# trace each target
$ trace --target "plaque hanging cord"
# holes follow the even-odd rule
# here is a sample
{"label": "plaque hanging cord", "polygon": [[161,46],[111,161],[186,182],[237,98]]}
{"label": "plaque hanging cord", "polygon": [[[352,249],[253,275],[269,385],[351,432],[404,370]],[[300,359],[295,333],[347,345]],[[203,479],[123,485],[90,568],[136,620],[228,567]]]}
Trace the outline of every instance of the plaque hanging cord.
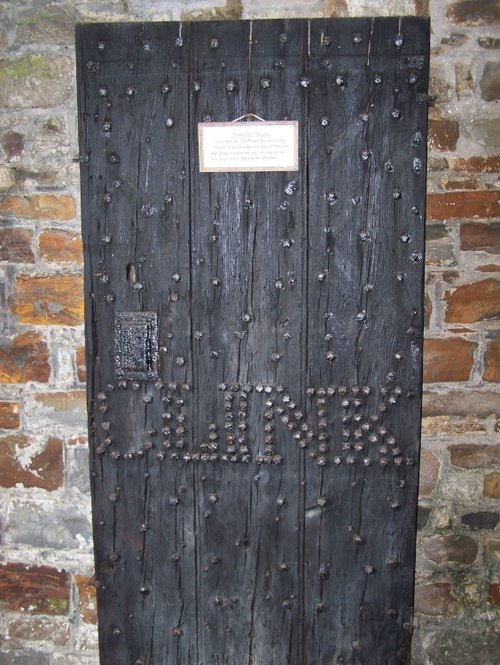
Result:
{"label": "plaque hanging cord", "polygon": [[[254,115],[253,113],[248,112],[249,105],[250,91],[251,70],[252,58],[253,34],[253,20],[250,20],[249,27],[248,47],[247,70],[247,77],[245,99],[245,107],[246,113],[235,121],[241,120]],[[257,119],[262,120],[262,117]],[[259,116],[255,116],[256,118]]]}

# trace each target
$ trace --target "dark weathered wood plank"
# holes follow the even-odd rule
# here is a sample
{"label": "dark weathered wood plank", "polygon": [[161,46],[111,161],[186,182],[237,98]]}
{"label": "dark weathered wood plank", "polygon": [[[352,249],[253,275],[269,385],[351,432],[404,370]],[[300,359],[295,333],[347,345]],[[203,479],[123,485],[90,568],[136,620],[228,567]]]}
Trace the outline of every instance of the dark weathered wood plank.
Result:
{"label": "dark weathered wood plank", "polygon": [[[325,220],[310,228],[309,318],[309,384],[335,386],[335,395],[325,400],[331,450],[328,467],[319,477],[307,468],[307,505],[314,507],[318,496],[324,496],[325,508],[311,508],[311,519],[306,521],[306,588],[310,606],[318,609],[306,641],[311,661],[320,655],[320,662],[406,662],[409,656],[414,539],[419,425],[414,401],[406,398],[420,380],[423,222],[411,211],[417,199],[420,212],[425,195],[424,184],[412,167],[411,136],[425,124],[426,108],[416,103],[415,85],[410,83],[397,48],[390,52],[395,35],[404,34],[404,24],[396,20],[377,20],[354,23],[352,35],[362,38],[357,56],[344,57],[340,47],[326,68],[320,53],[313,62],[315,93],[311,107],[310,170],[318,176],[309,198],[310,219]],[[322,27],[335,43],[343,41],[344,23],[332,20]]]}

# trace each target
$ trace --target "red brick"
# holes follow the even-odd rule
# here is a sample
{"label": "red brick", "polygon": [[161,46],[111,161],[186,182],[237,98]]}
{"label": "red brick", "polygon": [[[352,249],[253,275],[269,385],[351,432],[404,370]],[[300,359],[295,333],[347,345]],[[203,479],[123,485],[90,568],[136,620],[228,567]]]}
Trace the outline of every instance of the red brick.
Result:
{"label": "red brick", "polygon": [[436,582],[415,588],[415,609],[417,613],[432,616],[441,616],[447,614],[452,607],[455,600],[451,592],[451,585],[446,582]]}
{"label": "red brick", "polygon": [[500,272],[500,265],[496,264],[489,264],[481,266],[475,268],[476,271],[489,273],[493,273]]}
{"label": "red brick", "polygon": [[494,222],[489,224],[483,223],[469,223],[461,225],[460,234],[461,250],[482,250],[496,254],[500,253],[500,222]]}
{"label": "red brick", "polygon": [[82,263],[83,258],[82,251],[82,237],[77,233],[72,231],[56,230],[51,229],[43,232],[39,238],[39,247],[41,256],[48,261],[63,263],[69,262],[76,263]]}
{"label": "red brick", "polygon": [[439,460],[433,453],[426,449],[422,449],[420,457],[420,468],[419,491],[419,496],[425,496],[431,494],[435,487],[439,476],[440,466]]}
{"label": "red brick", "polygon": [[457,141],[459,137],[459,124],[456,120],[446,119],[432,119],[429,121],[428,134],[428,142],[429,148],[444,151],[452,151],[456,150]]}
{"label": "red brick", "polygon": [[449,5],[446,12],[446,17],[451,21],[457,24],[463,25],[476,26],[483,25],[490,26],[500,24],[500,6],[497,0],[460,0]]}
{"label": "red brick", "polygon": [[0,383],[23,383],[34,381],[46,383],[49,379],[50,373],[48,346],[42,335],[34,331],[29,331],[15,338],[10,348],[0,349]]}
{"label": "red brick", "polygon": [[500,172],[500,154],[484,156],[478,156],[467,158],[457,158],[452,161],[451,169],[456,171],[486,173],[495,173]]}
{"label": "red brick", "polygon": [[415,0],[415,16],[421,16],[428,17],[430,14],[430,0]]}
{"label": "red brick", "polygon": [[427,219],[432,220],[437,220],[498,217],[500,214],[500,191],[486,191],[450,192],[439,194],[429,194],[427,198]]}
{"label": "red brick", "polygon": [[451,338],[449,339],[426,339],[424,343],[424,382],[431,383],[457,381],[468,381],[470,376],[473,362],[473,354],[478,345],[460,338]]}
{"label": "red brick", "polygon": [[436,535],[422,540],[421,546],[421,550],[427,558],[437,564],[448,562],[453,562],[466,565],[472,565],[478,556],[478,546],[474,539],[468,536],[442,535]]}
{"label": "red brick", "polygon": [[[42,450],[34,446],[26,436],[20,434],[0,437],[0,487],[15,487],[18,483],[28,488],[41,488],[51,491],[63,486],[63,445],[59,439],[49,438]],[[34,449],[30,455],[30,447],[33,445]]]}
{"label": "red brick", "polygon": [[468,469],[489,468],[495,465],[500,467],[500,444],[456,444],[448,447],[451,457],[451,463],[457,466]]}
{"label": "red brick", "polygon": [[0,564],[0,603],[6,609],[34,614],[61,615],[68,613],[70,598],[70,575],[65,571],[59,571],[48,566],[30,566],[20,563]]}
{"label": "red brick", "polygon": [[486,348],[485,359],[485,367],[484,380],[492,382],[500,382],[500,335],[498,335],[489,341]]}
{"label": "red brick", "polygon": [[482,281],[464,285],[445,292],[446,310],[445,321],[451,323],[472,323],[497,318],[500,314],[500,281],[493,279],[486,279]]}
{"label": "red brick", "polygon": [[73,326],[83,324],[83,283],[81,275],[77,274],[47,275],[32,275],[19,275],[15,283],[13,295],[10,302],[12,311],[21,323],[44,325],[66,325]]}
{"label": "red brick", "polygon": [[85,347],[79,347],[75,352],[75,359],[77,374],[78,381],[82,383],[86,382],[87,375],[86,370],[86,354]]}
{"label": "red brick", "polygon": [[500,498],[500,473],[494,473],[487,475],[484,479],[484,485],[483,492],[484,496],[491,498]]}
{"label": "red brick", "polygon": [[0,402],[0,429],[18,429],[20,425],[20,402]]}
{"label": "red brick", "polygon": [[95,624],[97,623],[97,608],[96,589],[93,583],[93,578],[77,575],[76,580],[79,596],[79,601],[78,605],[79,609],[79,613],[84,623]]}
{"label": "red brick", "polygon": [[31,219],[46,219],[60,221],[66,221],[75,218],[76,214],[76,206],[74,198],[68,195],[39,194],[28,196],[16,196],[8,195],[0,201],[0,213],[5,214],[11,214],[20,217]]}
{"label": "red brick", "polygon": [[35,259],[31,245],[33,237],[32,231],[26,229],[12,228],[0,228],[0,260],[3,261],[17,263],[33,263]]}
{"label": "red brick", "polygon": [[496,605],[500,605],[500,582],[492,582],[489,587],[488,602]]}
{"label": "red brick", "polygon": [[69,625],[66,621],[41,618],[22,617],[23,618],[10,621],[8,626],[9,638],[27,641],[46,641],[62,647],[68,643],[70,635]]}

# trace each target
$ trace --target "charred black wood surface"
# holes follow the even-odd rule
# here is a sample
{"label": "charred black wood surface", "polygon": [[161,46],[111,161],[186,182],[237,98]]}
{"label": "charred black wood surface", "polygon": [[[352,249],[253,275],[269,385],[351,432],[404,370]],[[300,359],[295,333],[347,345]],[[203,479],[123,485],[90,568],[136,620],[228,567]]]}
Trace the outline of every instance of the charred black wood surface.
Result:
{"label": "charred black wood surface", "polygon": [[[89,427],[101,662],[105,665],[393,665],[408,663],[411,634],[421,394],[422,314],[428,58],[428,22],[421,18],[79,25],[76,32],[85,268]],[[299,120],[300,171],[289,173],[198,173],[197,122],[230,121],[248,112],[269,120]]]}

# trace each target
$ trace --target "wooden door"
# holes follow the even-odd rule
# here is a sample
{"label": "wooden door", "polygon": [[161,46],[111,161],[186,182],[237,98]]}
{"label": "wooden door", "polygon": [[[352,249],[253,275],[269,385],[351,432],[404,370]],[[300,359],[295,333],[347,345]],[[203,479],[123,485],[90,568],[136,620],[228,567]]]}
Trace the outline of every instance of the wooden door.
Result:
{"label": "wooden door", "polygon": [[[411,634],[421,396],[422,298],[428,58],[428,22],[422,18],[81,25],[77,28],[79,119],[86,279],[89,431],[101,662],[105,665],[383,665],[408,662]],[[231,121],[249,111],[267,120],[298,119],[300,147],[298,172],[199,173],[196,125],[201,121]]]}

